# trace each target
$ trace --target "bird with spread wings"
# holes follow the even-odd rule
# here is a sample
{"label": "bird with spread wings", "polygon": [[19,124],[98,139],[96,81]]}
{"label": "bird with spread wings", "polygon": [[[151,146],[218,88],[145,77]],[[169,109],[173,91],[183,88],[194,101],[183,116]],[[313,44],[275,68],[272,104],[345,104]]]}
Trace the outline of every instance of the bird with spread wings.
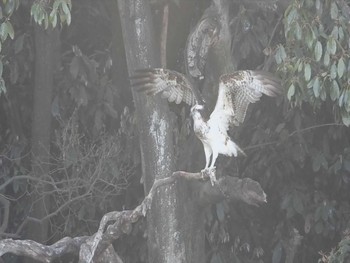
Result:
{"label": "bird with spread wings", "polygon": [[178,104],[184,102],[191,106],[191,115],[193,119],[193,125],[195,134],[202,142],[204,149],[206,162],[205,167],[202,171],[211,174],[214,169],[215,172],[215,163],[219,154],[237,157],[239,153],[245,155],[238,145],[229,137],[228,132],[230,126],[233,125],[237,126],[244,121],[249,104],[257,102],[263,94],[272,97],[277,96],[281,90],[281,85],[279,80],[268,72],[248,70],[236,71],[232,73],[220,75],[218,89],[218,94],[215,106],[208,119],[202,114],[205,109],[206,105],[199,90],[182,74],[178,72],[166,69],[158,68],[137,70],[131,78],[131,83],[132,87],[149,95],[153,95],[160,94],[170,102],[174,102]]}

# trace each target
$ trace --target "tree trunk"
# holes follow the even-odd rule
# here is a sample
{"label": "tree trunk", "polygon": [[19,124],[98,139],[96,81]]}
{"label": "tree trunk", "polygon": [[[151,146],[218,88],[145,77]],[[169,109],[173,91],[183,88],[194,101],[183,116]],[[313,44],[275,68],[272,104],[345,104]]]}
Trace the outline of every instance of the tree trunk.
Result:
{"label": "tree trunk", "polygon": [[[55,61],[54,55],[56,50],[58,37],[58,31],[49,29],[45,30],[38,26],[35,26],[35,48],[36,52],[35,61],[35,77],[34,100],[33,110],[32,133],[32,170],[33,176],[40,177],[46,176],[49,172],[50,143],[51,123],[51,102],[53,87],[53,76]],[[46,186],[38,184],[31,197],[32,205],[30,213],[30,217],[35,218],[40,220],[48,214],[50,207],[48,197],[43,194]],[[43,242],[47,241],[48,235],[48,222],[44,220],[40,222],[32,222],[28,224],[26,237],[33,240]]]}
{"label": "tree trunk", "polygon": [[[158,195],[153,202],[152,207],[147,219],[148,224],[147,229],[149,258],[148,262],[158,263],[171,262],[204,262],[204,229],[202,214],[192,200],[188,186],[179,182],[174,185],[159,189]],[[167,177],[174,171],[176,161],[174,157],[172,126],[167,102],[159,97],[147,97],[143,94],[133,92],[140,143],[145,192],[149,191],[155,179]],[[160,67],[160,58],[156,50],[157,43],[154,42],[154,28],[151,20],[152,18],[149,1],[139,0],[118,0],[125,50],[129,73],[130,75],[138,68]]]}

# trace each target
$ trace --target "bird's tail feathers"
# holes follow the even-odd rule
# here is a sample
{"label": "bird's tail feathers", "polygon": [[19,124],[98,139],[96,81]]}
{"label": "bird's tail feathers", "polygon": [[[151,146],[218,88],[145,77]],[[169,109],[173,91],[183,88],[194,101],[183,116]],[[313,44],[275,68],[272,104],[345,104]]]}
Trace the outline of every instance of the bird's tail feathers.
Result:
{"label": "bird's tail feathers", "polygon": [[237,157],[239,153],[240,154],[244,156],[247,156],[243,150],[235,143],[231,140],[229,140],[228,145],[230,147],[228,147],[230,151],[228,154],[230,156],[235,155],[233,156]]}

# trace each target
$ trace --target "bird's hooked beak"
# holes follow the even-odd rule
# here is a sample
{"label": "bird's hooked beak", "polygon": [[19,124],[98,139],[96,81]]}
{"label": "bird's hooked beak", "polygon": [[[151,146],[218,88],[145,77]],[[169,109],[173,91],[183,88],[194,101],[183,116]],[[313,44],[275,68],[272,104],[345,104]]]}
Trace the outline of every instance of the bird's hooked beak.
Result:
{"label": "bird's hooked beak", "polygon": [[190,113],[193,118],[195,114],[198,113],[199,113],[204,110],[204,106],[202,105],[197,105],[199,104],[195,105],[191,108],[191,112]]}

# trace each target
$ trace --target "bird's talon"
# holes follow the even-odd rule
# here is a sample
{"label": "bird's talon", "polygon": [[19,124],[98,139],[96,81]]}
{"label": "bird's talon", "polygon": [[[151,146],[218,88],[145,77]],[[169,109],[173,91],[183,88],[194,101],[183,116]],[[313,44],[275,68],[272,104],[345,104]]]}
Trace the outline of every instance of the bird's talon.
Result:
{"label": "bird's talon", "polygon": [[215,184],[217,180],[216,179],[216,167],[209,167],[211,168],[206,168],[202,170],[201,169],[202,178],[204,179],[205,177],[209,177],[211,184],[213,185]]}
{"label": "bird's talon", "polygon": [[213,167],[209,169],[209,175],[210,181],[213,187],[215,185],[217,181],[216,176],[216,167]]}

